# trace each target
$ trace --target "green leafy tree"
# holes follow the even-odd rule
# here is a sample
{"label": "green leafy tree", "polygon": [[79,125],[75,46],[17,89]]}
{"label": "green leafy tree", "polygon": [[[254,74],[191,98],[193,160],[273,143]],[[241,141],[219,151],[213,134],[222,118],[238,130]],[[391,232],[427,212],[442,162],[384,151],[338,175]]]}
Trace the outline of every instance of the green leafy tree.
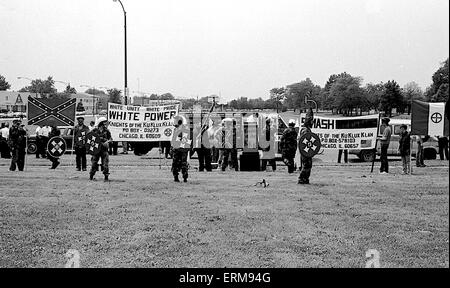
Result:
{"label": "green leafy tree", "polygon": [[77,94],[77,92],[75,88],[70,86],[70,83],[66,88],[64,92],[64,93],[69,94]]}
{"label": "green leafy tree", "polygon": [[340,78],[352,77],[351,76],[351,75],[346,72],[342,72],[344,73],[330,75],[330,76],[324,87],[320,92],[318,99],[319,102],[322,109],[327,110],[332,110],[333,112],[335,100],[331,95],[330,97],[330,91],[334,83]]}
{"label": "green leafy tree", "polygon": [[368,111],[372,110],[379,111],[380,107],[381,99],[384,93],[385,89],[384,83],[382,82],[381,82],[377,84],[368,83],[364,88],[365,95],[364,98],[364,108]]}
{"label": "green leafy tree", "polygon": [[307,78],[299,83],[295,83],[287,86],[286,99],[285,101],[288,107],[296,109],[298,108],[302,111],[309,107],[305,102],[305,96],[308,99],[313,100],[317,102],[319,97],[320,91],[321,91],[320,86],[315,85],[309,78]]}
{"label": "green leafy tree", "polygon": [[392,117],[392,110],[393,108],[397,108],[397,110],[401,110],[404,106],[403,97],[400,87],[396,81],[392,80],[385,83],[385,89],[380,100],[381,107],[380,107],[382,111],[384,111],[386,115],[389,115],[389,117]]}
{"label": "green leafy tree", "polygon": [[121,104],[122,97],[121,92],[121,90],[114,88],[113,89],[109,89],[107,90],[109,97],[109,98],[108,102],[112,103]]}
{"label": "green leafy tree", "polygon": [[422,90],[419,85],[415,82],[410,82],[406,84],[405,85],[402,91],[403,96],[403,100],[407,108],[408,114],[408,116],[411,112],[411,108],[412,102],[414,100],[421,100],[421,101],[425,100],[423,91]]}
{"label": "green leafy tree", "polygon": [[32,80],[31,85],[24,87],[19,90],[19,92],[28,92],[41,94],[42,97],[55,97],[57,93],[57,89],[54,86],[54,81],[51,76],[47,76],[49,77],[45,80],[38,79]]}
{"label": "green leafy tree", "polygon": [[429,89],[427,89],[426,95],[426,99],[431,102],[446,102],[448,98],[449,94],[449,59],[448,59],[442,63],[440,68],[433,74],[432,79],[433,83]]}
{"label": "green leafy tree", "polygon": [[91,88],[87,89],[84,93],[86,93],[92,95],[107,95],[104,91],[93,88]]}
{"label": "green leafy tree", "polygon": [[0,75],[0,91],[4,91],[9,90],[11,86],[10,85],[6,80],[4,76]]}
{"label": "green leafy tree", "polygon": [[329,94],[330,98],[334,99],[333,107],[341,111],[346,115],[352,115],[354,109],[361,108],[363,103],[364,91],[361,87],[362,78],[349,76],[345,77],[338,78],[332,86]]}

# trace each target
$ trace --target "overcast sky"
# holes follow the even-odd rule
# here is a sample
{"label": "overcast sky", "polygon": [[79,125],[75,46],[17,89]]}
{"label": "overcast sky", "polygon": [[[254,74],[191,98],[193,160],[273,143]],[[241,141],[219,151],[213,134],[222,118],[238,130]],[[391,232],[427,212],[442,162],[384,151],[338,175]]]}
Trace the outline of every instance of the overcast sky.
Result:
{"label": "overcast sky", "polygon": [[[330,75],[345,71],[355,76],[363,77],[364,83],[396,80],[401,86],[413,80],[424,89],[431,84],[431,76],[449,55],[449,0],[443,0],[182,0],[123,0],[127,15],[128,45],[128,84],[130,92],[139,90],[159,94],[169,92],[178,97],[200,97],[219,93],[227,100],[243,97],[268,99],[270,88],[284,86],[309,78],[322,88]],[[109,0],[0,0],[0,72],[12,85],[13,91],[29,84],[28,80],[17,80],[18,76],[43,79],[50,75],[56,80],[69,82],[80,91],[86,90],[76,85],[86,85],[124,88],[123,13],[119,3]],[[65,85],[57,83],[56,88],[63,89]]]}

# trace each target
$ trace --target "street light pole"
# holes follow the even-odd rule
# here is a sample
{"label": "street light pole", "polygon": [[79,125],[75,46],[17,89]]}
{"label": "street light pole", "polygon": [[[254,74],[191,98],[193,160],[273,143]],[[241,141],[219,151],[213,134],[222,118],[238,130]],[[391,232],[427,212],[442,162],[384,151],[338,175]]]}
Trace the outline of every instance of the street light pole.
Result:
{"label": "street light pole", "polygon": [[126,16],[126,12],[123,5],[121,0],[113,0],[113,2],[119,2],[122,8],[124,15],[124,87],[125,105],[129,104],[128,103],[127,98],[128,98],[128,94],[127,77],[127,33]]}

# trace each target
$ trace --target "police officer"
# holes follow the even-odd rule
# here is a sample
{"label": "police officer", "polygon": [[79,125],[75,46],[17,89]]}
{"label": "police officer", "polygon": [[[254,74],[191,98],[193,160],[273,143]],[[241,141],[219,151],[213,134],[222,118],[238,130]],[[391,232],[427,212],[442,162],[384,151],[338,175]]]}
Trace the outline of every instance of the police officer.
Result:
{"label": "police officer", "polygon": [[104,178],[105,182],[109,180],[109,156],[108,152],[109,144],[112,140],[111,134],[108,128],[108,122],[105,117],[101,117],[98,119],[98,123],[97,128],[92,129],[92,133],[98,137],[100,141],[100,150],[96,155],[92,155],[91,162],[92,166],[90,172],[90,180],[93,180],[94,175],[98,170],[98,162],[101,158],[102,163]]}
{"label": "police officer", "polygon": [[288,128],[284,131],[280,141],[280,144],[282,153],[282,157],[283,161],[288,168],[288,173],[290,174],[294,173],[295,168],[294,163],[294,159],[296,154],[297,146],[297,138],[298,134],[295,128],[295,120],[291,119],[288,124]]}
{"label": "police officer", "polygon": [[[298,184],[309,184],[309,178],[311,173],[312,165],[312,158],[301,155],[301,165],[302,165],[300,173],[298,180]],[[299,141],[300,137],[309,132],[311,132],[311,130],[313,122],[313,111],[311,107],[305,118],[305,121],[302,128],[301,129],[298,136]]]}
{"label": "police officer", "polygon": [[[54,157],[47,151],[47,157],[52,163],[52,167],[51,165],[50,169],[56,169],[59,165],[60,163],[58,158]],[[61,134],[60,128],[59,130],[56,126],[57,125],[52,125],[51,128],[51,130],[49,134],[49,140],[54,137],[60,136]],[[46,146],[48,146],[48,142],[44,144],[46,144]]]}
{"label": "police officer", "polygon": [[79,124],[74,127],[74,145],[76,157],[76,167],[77,171],[81,171],[81,169],[85,171],[87,170],[86,165],[87,167],[86,152],[86,135],[90,132],[89,127],[84,124],[84,117],[80,116],[76,118]]}
{"label": "police officer", "polygon": [[179,177],[179,171],[181,170],[183,178],[183,182],[187,182],[188,176],[188,164],[187,159],[190,148],[190,144],[187,138],[188,132],[189,132],[183,123],[183,118],[175,118],[175,129],[173,137],[172,146],[173,154],[172,171],[174,178],[174,182],[180,182]]}
{"label": "police officer", "polygon": [[14,120],[12,126],[9,131],[9,136],[8,143],[9,143],[12,156],[11,163],[9,170],[11,171],[15,171],[17,165],[18,171],[23,171],[25,162],[25,157],[26,151],[25,153],[26,143],[26,132],[21,125],[21,120]]}

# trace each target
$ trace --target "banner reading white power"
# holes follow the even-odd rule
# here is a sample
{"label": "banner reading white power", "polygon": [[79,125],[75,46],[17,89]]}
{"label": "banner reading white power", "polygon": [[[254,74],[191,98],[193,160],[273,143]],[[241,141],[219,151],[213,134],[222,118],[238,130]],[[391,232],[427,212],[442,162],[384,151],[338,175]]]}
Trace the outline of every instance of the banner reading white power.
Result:
{"label": "banner reading white power", "polygon": [[[375,148],[379,119],[379,114],[364,116],[340,118],[335,118],[319,116],[314,115],[313,126],[311,130],[320,137],[322,148],[327,149],[371,149]],[[306,114],[300,114],[300,122],[303,126]]]}
{"label": "banner reading white power", "polygon": [[174,128],[173,123],[173,117],[178,115],[179,104],[145,107],[139,106],[123,105],[111,103],[108,103],[108,111],[109,131],[110,129],[114,141],[146,142],[159,141],[171,141]]}

